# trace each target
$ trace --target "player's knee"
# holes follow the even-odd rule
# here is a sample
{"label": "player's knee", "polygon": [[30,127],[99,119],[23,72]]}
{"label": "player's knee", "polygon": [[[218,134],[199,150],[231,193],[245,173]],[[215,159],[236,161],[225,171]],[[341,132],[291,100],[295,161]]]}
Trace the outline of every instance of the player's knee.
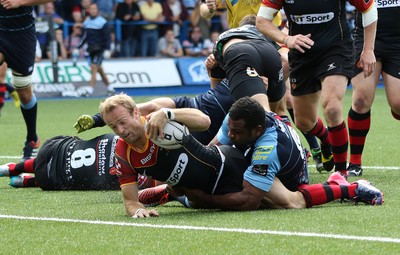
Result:
{"label": "player's knee", "polygon": [[12,82],[15,88],[18,89],[22,89],[27,88],[31,86],[32,78],[32,76],[30,75],[24,76],[13,73],[12,76]]}
{"label": "player's knee", "polygon": [[21,104],[20,104],[23,109],[31,109],[36,105],[37,101],[37,100],[34,94],[32,94],[31,99],[29,101],[25,102],[24,103],[21,99]]}

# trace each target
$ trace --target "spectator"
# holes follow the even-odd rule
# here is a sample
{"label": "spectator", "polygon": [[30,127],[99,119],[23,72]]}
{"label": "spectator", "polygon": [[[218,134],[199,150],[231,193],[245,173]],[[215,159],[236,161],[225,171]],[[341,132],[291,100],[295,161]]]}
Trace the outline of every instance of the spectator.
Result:
{"label": "spectator", "polygon": [[100,15],[106,19],[107,21],[111,21],[113,20],[115,15],[114,10],[114,6],[116,5],[116,1],[114,0],[93,0],[93,2],[97,4],[99,11]]}
{"label": "spectator", "polygon": [[163,12],[161,4],[152,0],[147,0],[142,4],[140,6],[140,10],[144,21],[150,22],[152,24],[143,25],[141,33],[141,57],[152,56],[156,56],[157,52],[157,44],[159,36],[158,28],[159,30],[159,25],[153,22],[163,22],[164,20]]}
{"label": "spectator", "polygon": [[90,10],[89,12],[90,4],[93,2],[90,0],[81,0],[81,1],[80,5],[76,6],[80,9],[82,15],[83,21],[88,17],[90,16]]}
{"label": "spectator", "polygon": [[111,33],[110,54],[111,52],[110,57],[113,58],[117,58],[121,57],[121,42],[117,39],[114,31],[111,32]]}
{"label": "spectator", "polygon": [[179,40],[175,38],[175,35],[172,29],[168,29],[165,33],[165,35],[159,39],[158,44],[158,56],[161,57],[179,57],[183,56],[183,50],[181,44]]}
{"label": "spectator", "polygon": [[[58,29],[62,28],[64,21],[60,16],[59,14],[55,12],[54,2],[49,2],[44,5],[44,9],[43,11],[39,13],[38,17],[45,19],[50,16],[53,18],[54,25],[54,29]],[[42,52],[45,53],[47,52],[47,47],[49,43],[50,39],[50,33],[49,31],[46,33],[40,34],[39,33],[37,37],[39,41],[41,48]],[[42,57],[44,58],[48,58],[47,54],[43,54]]]}
{"label": "spectator", "polygon": [[204,39],[203,39],[200,27],[194,27],[191,31],[188,39],[183,41],[183,47],[185,55],[188,56],[196,57],[201,56],[207,56],[209,55],[207,46]]}
{"label": "spectator", "polygon": [[82,24],[78,23],[75,23],[72,28],[72,30],[71,34],[67,36],[64,40],[64,45],[66,49],[67,53],[67,58],[72,58],[73,52],[74,50],[78,50],[78,58],[82,58],[85,57],[85,51],[83,48],[79,49],[78,48],[81,39],[82,33]]}
{"label": "spectator", "polygon": [[185,6],[183,4],[181,0],[162,0],[162,4],[163,12],[166,21],[175,22],[173,23],[175,24],[166,26],[165,32],[168,29],[172,28],[175,35],[177,38],[180,34],[181,27],[183,23],[183,22],[187,20],[189,16]]}
{"label": "spectator", "polygon": [[200,15],[200,7],[203,1],[199,0],[193,11],[191,12],[190,19],[192,27],[200,27],[202,34],[205,38],[211,37],[210,36],[210,20],[208,20],[204,18]]}
{"label": "spectator", "polygon": [[[136,56],[137,47],[139,43],[140,35],[140,27],[135,25],[129,24],[123,24],[122,27],[121,55],[123,57],[131,57]],[[125,22],[130,22],[137,21],[141,20],[141,15],[139,6],[135,0],[124,0],[126,1],[117,5],[115,18],[121,20]]]}
{"label": "spectator", "polygon": [[[198,2],[198,0],[182,0],[182,2],[185,7],[187,11],[189,16],[190,16],[196,7],[196,6]],[[200,1],[201,3],[201,0]]]}
{"label": "spectator", "polygon": [[[56,36],[57,48],[57,58],[58,60],[62,60],[67,59],[67,51],[64,45],[63,32],[61,29],[57,29],[55,32]],[[50,40],[46,48],[46,54],[48,59],[52,59],[52,55],[51,57],[52,52],[50,44]]]}
{"label": "spectator", "polygon": [[40,62],[42,58],[42,52],[39,41],[37,40],[36,41],[35,59],[35,62]]}
{"label": "spectator", "polygon": [[220,34],[220,32],[218,31],[212,31],[210,35],[210,39],[205,40],[205,46],[208,50],[209,54],[211,54],[213,49],[214,45],[218,39],[218,38]]}
{"label": "spectator", "polygon": [[84,18],[82,14],[81,9],[80,10],[79,6],[77,6],[73,9],[72,14],[72,22],[75,23],[83,23],[84,19]]}
{"label": "spectator", "polygon": [[[79,7],[79,5],[81,1],[79,0],[71,0],[65,1],[67,0],[63,0],[59,1],[55,1],[60,3],[56,3],[56,12],[65,20],[69,22],[74,22],[73,14],[76,7]],[[78,11],[80,11],[80,8],[78,8]]]}

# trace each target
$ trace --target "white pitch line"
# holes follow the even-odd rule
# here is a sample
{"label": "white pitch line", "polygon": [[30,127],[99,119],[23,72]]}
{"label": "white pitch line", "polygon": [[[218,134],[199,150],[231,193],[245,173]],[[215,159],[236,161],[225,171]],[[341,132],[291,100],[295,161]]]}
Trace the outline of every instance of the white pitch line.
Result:
{"label": "white pitch line", "polygon": [[58,218],[34,217],[21,216],[13,215],[0,215],[0,218],[9,219],[40,221],[68,222],[73,223],[78,223],[91,224],[102,225],[125,226],[130,226],[150,228],[188,230],[208,231],[227,232],[232,232],[250,234],[257,234],[274,235],[289,236],[310,237],[327,238],[342,239],[360,241],[368,241],[390,243],[400,243],[400,238],[377,237],[369,236],[357,236],[345,235],[304,232],[275,231],[269,230],[252,229],[230,228],[207,227],[195,226],[173,225],[164,225],[141,223],[118,222],[106,221],[99,221],[74,219]]}
{"label": "white pitch line", "polygon": [[[400,170],[400,166],[362,166],[363,169],[380,170]],[[19,159],[22,157],[20,156],[1,156],[0,154],[0,159]],[[315,167],[315,165],[311,164],[307,165],[310,167]]]}

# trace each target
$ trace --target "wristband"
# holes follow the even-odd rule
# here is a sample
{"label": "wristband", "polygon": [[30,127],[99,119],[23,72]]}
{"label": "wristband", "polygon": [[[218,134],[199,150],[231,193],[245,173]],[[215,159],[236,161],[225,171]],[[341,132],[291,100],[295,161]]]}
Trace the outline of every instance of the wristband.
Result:
{"label": "wristband", "polygon": [[175,120],[175,114],[171,109],[167,108],[162,108],[162,110],[166,116],[167,118],[167,119],[171,120]]}

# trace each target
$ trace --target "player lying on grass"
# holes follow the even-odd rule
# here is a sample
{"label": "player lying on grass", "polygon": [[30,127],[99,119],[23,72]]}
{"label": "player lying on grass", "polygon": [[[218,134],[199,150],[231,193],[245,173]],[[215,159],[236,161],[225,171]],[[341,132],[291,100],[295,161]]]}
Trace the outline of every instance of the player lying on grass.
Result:
{"label": "player lying on grass", "polygon": [[[190,198],[195,198],[195,192],[191,189],[198,189],[203,194],[207,194],[212,197],[218,194],[234,194],[241,193],[243,188],[243,172],[249,166],[241,151],[229,145],[207,147],[199,143],[193,136],[182,133],[176,138],[184,146],[175,150],[167,150],[158,146],[152,141],[160,134],[159,127],[164,125],[167,116],[186,125],[191,129],[199,131],[206,129],[210,119],[198,110],[194,109],[172,109],[166,114],[161,110],[147,116],[147,121],[141,115],[132,98],[122,93],[106,99],[100,106],[100,111],[106,123],[120,138],[117,143],[115,157],[116,172],[120,182],[126,210],[129,216],[141,218],[160,215],[156,210],[148,210],[139,201],[137,183],[138,174],[146,175],[180,189],[187,190]],[[362,201],[378,204],[382,202],[381,193],[367,183],[359,182],[346,186],[331,184],[326,187],[322,185],[316,188],[303,187],[302,192],[292,192],[282,185],[279,179],[275,178],[271,194],[276,196],[272,201],[277,206],[291,206],[288,208],[299,208],[302,200],[306,208],[305,203],[320,204],[340,198],[353,198],[357,197]],[[294,132],[289,130],[286,125],[273,117],[267,115],[268,125],[258,125],[245,134],[256,137],[268,130],[266,137],[273,140],[277,138],[272,133],[279,133],[279,138],[285,140],[285,145],[289,146],[291,158],[287,159],[287,166],[280,165],[275,156],[271,166],[273,177],[277,166],[282,172],[281,178],[291,189],[296,190],[298,185],[307,183],[307,166],[304,151],[293,136]],[[265,120],[265,111],[257,102],[259,108],[258,115],[249,114],[252,118]],[[268,150],[254,153],[252,157],[264,157],[263,153],[274,152],[278,150]],[[253,168],[261,174],[269,172],[261,165]],[[203,207],[214,207],[215,204],[204,204],[198,199],[198,204]],[[237,209],[258,209],[262,204],[256,206]],[[147,128],[147,135],[145,129],[145,124]],[[333,196],[327,196],[333,192]],[[329,191],[324,190],[329,187]],[[178,193],[174,195],[184,195]]]}
{"label": "player lying on grass", "polygon": [[112,190],[119,189],[119,183],[117,177],[112,173],[114,158],[115,148],[118,137],[114,134],[105,134],[86,141],[77,137],[67,136],[57,136],[47,140],[40,149],[36,158],[32,158],[20,163],[11,163],[0,166],[0,176],[6,176],[10,177],[10,185],[14,187],[39,187],[44,190]]}

